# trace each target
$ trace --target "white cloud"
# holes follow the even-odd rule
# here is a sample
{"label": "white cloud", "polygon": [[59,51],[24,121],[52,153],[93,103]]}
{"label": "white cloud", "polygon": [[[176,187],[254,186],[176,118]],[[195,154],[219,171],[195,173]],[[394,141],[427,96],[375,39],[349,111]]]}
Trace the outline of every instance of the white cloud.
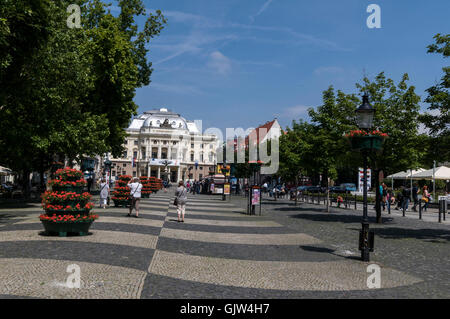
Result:
{"label": "white cloud", "polygon": [[220,52],[221,51],[215,51],[210,54],[209,59],[207,66],[212,69],[216,72],[223,75],[229,74],[231,71],[232,66],[231,64],[231,60]]}
{"label": "white cloud", "polygon": [[267,0],[260,8],[256,14],[249,17],[252,23],[254,22],[255,18],[264,12],[268,7],[273,0]]}

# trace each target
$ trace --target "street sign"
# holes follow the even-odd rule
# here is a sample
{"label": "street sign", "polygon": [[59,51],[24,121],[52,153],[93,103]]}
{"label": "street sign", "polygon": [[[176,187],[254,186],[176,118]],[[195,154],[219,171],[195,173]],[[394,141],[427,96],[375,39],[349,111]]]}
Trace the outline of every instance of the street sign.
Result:
{"label": "street sign", "polygon": [[260,203],[260,189],[258,188],[253,188],[252,191],[252,205],[259,205]]}
{"label": "street sign", "polygon": [[[364,172],[363,168],[359,168],[358,181],[358,191],[363,194],[364,173]],[[368,191],[371,187],[371,169],[368,168],[367,171],[367,189]]]}
{"label": "street sign", "polygon": [[227,183],[225,184],[224,185],[224,194],[226,195],[230,195],[230,185],[231,184]]}

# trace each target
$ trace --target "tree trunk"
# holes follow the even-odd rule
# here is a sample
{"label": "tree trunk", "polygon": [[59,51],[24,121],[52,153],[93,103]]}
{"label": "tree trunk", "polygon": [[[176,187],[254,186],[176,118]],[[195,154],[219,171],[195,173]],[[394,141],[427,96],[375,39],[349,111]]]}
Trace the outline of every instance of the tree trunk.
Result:
{"label": "tree trunk", "polygon": [[22,180],[21,180],[23,195],[24,197],[27,201],[30,197],[30,172],[27,170],[23,170],[22,173]]}
{"label": "tree trunk", "polygon": [[295,206],[297,206],[298,198],[297,200],[298,196],[298,176],[296,176],[295,181]]}
{"label": "tree trunk", "polygon": [[329,191],[330,179],[331,178],[327,177],[327,189],[326,194],[327,192],[326,208],[328,213],[330,212],[329,205]]}

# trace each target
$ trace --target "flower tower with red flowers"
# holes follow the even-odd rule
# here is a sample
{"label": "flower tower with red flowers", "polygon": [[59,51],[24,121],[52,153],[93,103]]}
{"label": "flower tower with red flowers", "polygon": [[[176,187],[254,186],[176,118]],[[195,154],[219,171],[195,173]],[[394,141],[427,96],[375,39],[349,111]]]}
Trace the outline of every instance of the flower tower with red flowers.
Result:
{"label": "flower tower with red flowers", "polygon": [[148,180],[147,184],[149,188],[152,193],[157,193],[157,192],[159,189],[158,183],[158,179],[155,177],[148,177]]}
{"label": "flower tower with red flowers", "polygon": [[111,198],[114,202],[114,206],[117,207],[126,207],[130,205],[130,189],[127,185],[132,178],[130,175],[121,175],[117,181],[116,180],[115,188],[113,192],[113,196]]}
{"label": "flower tower with red flowers", "polygon": [[40,215],[40,219],[44,226],[46,233],[51,234],[57,234],[63,238],[68,234],[87,235],[90,227],[93,221],[98,218],[98,215],[92,214],[93,203],[90,202],[91,196],[88,192],[82,192],[87,183],[83,178],[83,172],[67,167],[59,169],[55,172],[55,178],[47,182],[51,189],[42,194],[42,205],[45,213]]}
{"label": "flower tower with red flowers", "polygon": [[148,177],[146,176],[141,176],[140,178],[140,182],[143,186],[141,193],[141,197],[144,198],[149,198],[152,191],[151,185]]}

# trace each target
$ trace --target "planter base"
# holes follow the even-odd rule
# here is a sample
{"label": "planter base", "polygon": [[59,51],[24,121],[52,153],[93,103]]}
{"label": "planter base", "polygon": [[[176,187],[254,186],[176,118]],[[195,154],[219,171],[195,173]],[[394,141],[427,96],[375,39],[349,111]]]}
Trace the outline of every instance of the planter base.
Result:
{"label": "planter base", "polygon": [[60,237],[65,237],[71,235],[86,236],[93,221],[83,222],[71,222],[57,223],[50,221],[44,220],[40,220],[43,224],[46,234],[51,235],[57,235]]}

